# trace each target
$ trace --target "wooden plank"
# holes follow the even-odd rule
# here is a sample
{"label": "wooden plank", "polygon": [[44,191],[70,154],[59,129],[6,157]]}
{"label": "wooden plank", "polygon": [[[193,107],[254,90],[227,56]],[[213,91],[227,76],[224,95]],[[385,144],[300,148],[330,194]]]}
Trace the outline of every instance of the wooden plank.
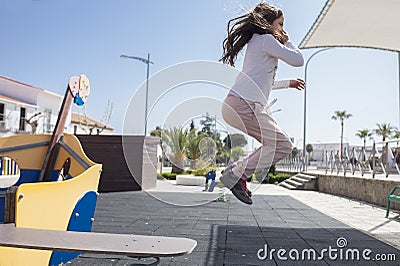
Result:
{"label": "wooden plank", "polygon": [[144,178],[151,178],[156,179],[156,172],[150,177],[142,177],[143,146],[144,140],[144,136],[132,136],[126,137],[129,141],[130,148],[134,150],[136,155],[131,164],[131,165],[135,179],[132,175],[125,159],[124,152],[124,148],[122,144],[123,136],[113,135],[77,135],[86,154],[90,158],[94,161],[103,163],[103,168],[98,189],[99,192],[128,191],[142,190],[141,181]]}
{"label": "wooden plank", "polygon": [[6,193],[5,200],[5,213],[4,222],[7,223],[14,223],[15,221],[15,195],[18,187],[14,186],[8,188]]}
{"label": "wooden plank", "polygon": [[195,240],[184,238],[119,234],[115,234],[88,232],[82,232],[38,229],[16,227],[12,224],[0,224],[0,245],[10,247],[45,250],[52,250],[108,254],[115,254],[136,257],[143,257],[147,256],[158,257],[183,255],[192,252],[198,243]]}
{"label": "wooden plank", "polygon": [[63,100],[57,121],[50,141],[41,172],[39,177],[39,181],[49,181],[51,177],[51,171],[54,165],[54,159],[57,155],[56,150],[56,145],[63,133],[64,128],[67,117],[74,97],[71,92],[70,87],[68,86]]}

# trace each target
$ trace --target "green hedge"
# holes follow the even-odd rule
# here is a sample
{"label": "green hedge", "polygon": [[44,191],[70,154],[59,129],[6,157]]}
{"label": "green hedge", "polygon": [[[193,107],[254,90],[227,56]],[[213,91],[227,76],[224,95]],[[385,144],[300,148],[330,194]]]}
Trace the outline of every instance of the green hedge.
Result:
{"label": "green hedge", "polygon": [[160,179],[164,178],[168,180],[176,180],[176,175],[178,174],[168,172],[164,172],[161,174],[157,174],[157,178]]}
{"label": "green hedge", "polygon": [[278,173],[275,175],[274,176],[271,172],[269,175],[269,178],[268,182],[269,184],[273,184],[282,182],[287,179],[291,177],[291,175],[289,174],[282,173]]}
{"label": "green hedge", "polygon": [[[186,175],[205,176],[209,171],[214,170],[216,170],[218,167],[214,164],[206,167],[204,167],[198,170],[188,170],[181,174],[185,175],[188,174]],[[164,172],[160,174],[158,172],[157,177],[158,179],[162,179],[164,178],[168,180],[176,180],[176,175],[178,174],[168,172]]]}
{"label": "green hedge", "polygon": [[[276,173],[276,175],[272,174],[274,173],[270,173],[268,174],[269,178],[268,180],[264,180],[263,184],[264,183],[269,182],[267,183],[271,184],[279,183],[291,177],[291,175],[290,174],[280,173]],[[168,180],[176,180],[176,175],[178,174],[168,172],[164,172],[161,174],[157,174],[157,178],[160,179],[164,178]],[[191,173],[194,174],[195,170]]]}

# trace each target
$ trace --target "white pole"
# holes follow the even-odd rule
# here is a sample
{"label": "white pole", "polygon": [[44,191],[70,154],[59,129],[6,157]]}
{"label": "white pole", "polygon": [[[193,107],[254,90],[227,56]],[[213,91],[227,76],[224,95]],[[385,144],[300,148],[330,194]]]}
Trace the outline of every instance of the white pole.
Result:
{"label": "white pole", "polygon": [[[306,164],[305,160],[306,156],[306,136],[307,116],[307,87],[304,91],[304,95],[303,114],[303,162],[303,166],[302,171],[306,171]],[[308,66],[312,58],[321,52],[332,49],[332,47],[328,47],[330,48],[326,48],[319,50],[318,50],[312,54],[311,55],[306,62],[304,72],[304,80],[306,84],[306,88],[307,86],[307,76]]]}

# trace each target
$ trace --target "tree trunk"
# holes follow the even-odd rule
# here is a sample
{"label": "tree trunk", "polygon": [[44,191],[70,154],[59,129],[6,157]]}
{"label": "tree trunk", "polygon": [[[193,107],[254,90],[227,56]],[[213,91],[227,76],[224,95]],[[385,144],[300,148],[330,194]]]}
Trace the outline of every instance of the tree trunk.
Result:
{"label": "tree trunk", "polygon": [[366,153],[366,139],[364,136],[364,151],[362,155],[362,161],[365,161],[366,159],[364,154]]}
{"label": "tree trunk", "polygon": [[184,171],[184,169],[179,167],[176,165],[172,165],[172,168],[171,173],[180,174],[182,174]]}
{"label": "tree trunk", "polygon": [[343,159],[343,138],[344,124],[342,120],[341,122],[341,132],[340,147],[340,159]]}
{"label": "tree trunk", "polygon": [[182,159],[176,159],[172,162],[172,168],[171,173],[180,174],[182,174],[184,172],[183,161]]}

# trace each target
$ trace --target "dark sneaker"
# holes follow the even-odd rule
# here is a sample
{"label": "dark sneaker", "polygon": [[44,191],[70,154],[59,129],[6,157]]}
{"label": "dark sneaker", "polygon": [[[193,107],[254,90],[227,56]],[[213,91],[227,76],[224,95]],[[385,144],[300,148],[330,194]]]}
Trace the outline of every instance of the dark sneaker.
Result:
{"label": "dark sneaker", "polygon": [[[228,166],[228,167],[221,171],[222,176],[221,176],[220,180],[223,184],[226,187],[230,189],[238,182],[240,178],[235,175],[231,169],[236,165],[234,164],[232,164]],[[247,194],[250,198],[252,196],[252,192],[246,188]]]}
{"label": "dark sneaker", "polygon": [[[231,170],[234,166],[234,164],[232,164],[230,165],[222,171],[221,172],[222,175],[220,179],[224,186],[230,189],[238,182],[240,178],[235,175]],[[247,194],[250,198],[252,196],[252,192],[246,188]]]}
{"label": "dark sneaker", "polygon": [[240,179],[234,186],[231,190],[234,196],[244,203],[251,205],[252,204],[252,200],[248,193],[248,191],[246,185],[246,180],[242,179]]}
{"label": "dark sneaker", "polygon": [[226,169],[223,173],[220,179],[220,180],[224,186],[228,188],[232,191],[233,195],[241,201],[247,204],[252,204],[252,200],[248,194],[248,192],[246,184],[246,180],[243,179],[238,177],[233,173],[231,169]]}
{"label": "dark sneaker", "polygon": [[[246,186],[246,190],[249,197],[252,197],[252,193]],[[246,180],[247,182],[251,182],[252,180],[252,176],[248,177]]]}

